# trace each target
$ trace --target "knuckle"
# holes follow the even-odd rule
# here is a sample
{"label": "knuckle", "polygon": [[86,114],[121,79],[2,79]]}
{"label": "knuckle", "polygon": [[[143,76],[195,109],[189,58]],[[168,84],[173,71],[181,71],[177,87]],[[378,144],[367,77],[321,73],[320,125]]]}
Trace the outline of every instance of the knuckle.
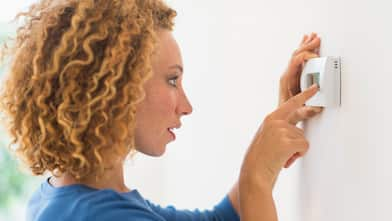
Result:
{"label": "knuckle", "polygon": [[268,124],[272,122],[273,120],[273,114],[269,114],[265,117],[264,122]]}
{"label": "knuckle", "polygon": [[280,139],[283,146],[288,147],[290,147],[291,143],[291,139],[287,137],[284,137]]}
{"label": "knuckle", "polygon": [[281,136],[283,135],[287,135],[288,134],[288,130],[285,128],[280,128],[279,127],[278,132]]}
{"label": "knuckle", "polygon": [[273,123],[275,127],[283,129],[285,129],[286,125],[286,121],[282,120],[275,120]]}
{"label": "knuckle", "polygon": [[291,117],[293,118],[297,118],[301,117],[301,111],[297,109],[298,110],[296,110],[291,113]]}
{"label": "knuckle", "polygon": [[293,105],[298,106],[300,102],[297,98],[298,97],[293,97],[293,98],[288,101],[292,104],[290,105]]}

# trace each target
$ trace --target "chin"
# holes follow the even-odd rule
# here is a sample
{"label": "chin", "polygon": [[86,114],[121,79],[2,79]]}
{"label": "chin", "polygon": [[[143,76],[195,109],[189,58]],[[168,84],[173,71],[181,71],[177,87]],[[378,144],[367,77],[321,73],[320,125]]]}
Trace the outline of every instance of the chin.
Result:
{"label": "chin", "polygon": [[137,148],[138,151],[146,155],[153,157],[159,157],[163,155],[165,153],[166,149],[166,145],[162,147],[150,148]]}

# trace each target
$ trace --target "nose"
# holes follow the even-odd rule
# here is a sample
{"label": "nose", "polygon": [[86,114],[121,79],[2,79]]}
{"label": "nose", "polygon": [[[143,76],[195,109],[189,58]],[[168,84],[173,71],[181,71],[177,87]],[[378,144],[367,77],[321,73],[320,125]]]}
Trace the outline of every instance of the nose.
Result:
{"label": "nose", "polygon": [[177,113],[180,115],[188,115],[192,113],[193,109],[192,105],[190,104],[189,100],[186,95],[184,91],[183,91],[178,105],[177,108]]}

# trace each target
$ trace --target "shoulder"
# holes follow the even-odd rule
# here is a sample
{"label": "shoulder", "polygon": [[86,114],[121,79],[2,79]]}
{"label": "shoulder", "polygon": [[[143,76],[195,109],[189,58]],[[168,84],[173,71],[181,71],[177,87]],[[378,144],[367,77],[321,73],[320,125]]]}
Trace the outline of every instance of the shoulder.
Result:
{"label": "shoulder", "polygon": [[40,190],[33,194],[28,205],[28,209],[27,220],[56,220],[60,221],[65,220],[83,221],[87,220],[104,221],[122,220],[127,221],[133,220],[148,221],[159,221],[163,220],[160,216],[152,211],[150,207],[141,195],[136,191],[125,193],[118,193],[112,189],[97,190],[78,185],[61,188],[54,188],[43,184]]}
{"label": "shoulder", "polygon": [[105,190],[101,190],[91,195],[84,197],[83,201],[84,207],[87,211],[86,216],[86,220],[94,220],[98,221],[113,220],[120,220],[129,221],[133,220],[148,221],[159,221],[163,220],[161,217],[154,213],[146,202],[141,198],[139,198],[132,193],[121,194],[116,192],[112,190],[107,189]]}

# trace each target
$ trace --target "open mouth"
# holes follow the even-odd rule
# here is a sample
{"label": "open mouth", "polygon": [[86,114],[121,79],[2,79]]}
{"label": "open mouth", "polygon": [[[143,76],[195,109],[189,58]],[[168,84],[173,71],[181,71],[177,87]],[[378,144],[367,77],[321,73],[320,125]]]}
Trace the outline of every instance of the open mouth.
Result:
{"label": "open mouth", "polygon": [[176,136],[174,132],[173,133],[174,128],[168,128],[169,133],[172,135],[174,141],[176,138]]}

